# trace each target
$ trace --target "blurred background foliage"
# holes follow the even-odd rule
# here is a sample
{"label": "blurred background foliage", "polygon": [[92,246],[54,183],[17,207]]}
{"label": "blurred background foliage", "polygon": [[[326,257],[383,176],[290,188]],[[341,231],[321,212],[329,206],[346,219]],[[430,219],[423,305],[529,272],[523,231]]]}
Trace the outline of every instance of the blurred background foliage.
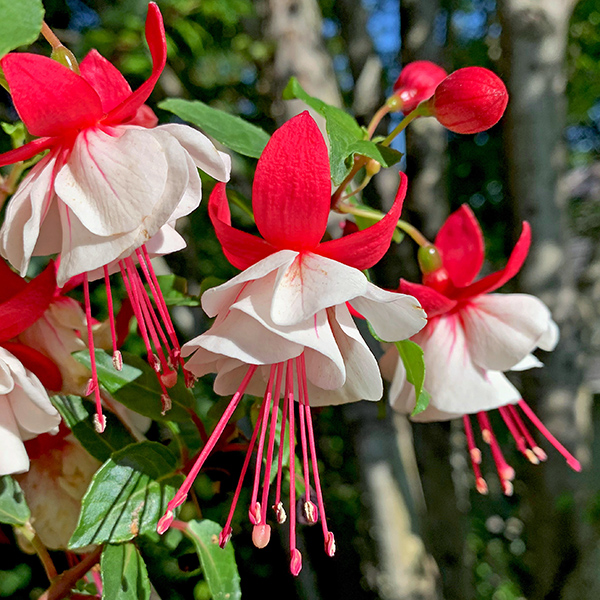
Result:
{"label": "blurred background foliage", "polygon": [[[592,557],[594,568],[578,572],[578,561],[586,549],[599,558],[600,498],[597,476],[586,476],[549,498],[554,522],[535,520],[531,503],[520,499],[532,491],[531,466],[525,463],[496,428],[511,463],[517,467],[514,497],[504,498],[493,485],[487,498],[474,493],[460,430],[452,424],[414,426],[416,458],[404,444],[395,444],[396,436],[403,435],[411,446],[410,429],[396,421],[382,403],[378,406],[321,409],[316,423],[328,515],[339,547],[335,559],[325,557],[317,527],[302,526],[300,540],[305,567],[297,580],[289,575],[283,529],[274,528],[274,539],[266,549],[258,551],[252,545],[242,497],[234,525],[234,542],[244,598],[368,599],[451,598],[486,600],[515,600],[523,598],[598,598],[599,562]],[[159,0],[168,35],[168,64],[149,102],[163,122],[174,117],[155,108],[166,97],[197,99],[240,116],[272,132],[283,117],[272,70],[277,44],[267,27],[271,4],[265,0]],[[600,238],[600,1],[581,0],[575,4],[569,25],[566,59],[568,113],[563,137],[567,153],[569,197],[567,214],[572,234],[589,248],[579,291],[585,296],[587,320],[578,351],[591,357],[600,345],[597,283],[600,277],[594,248],[585,243]],[[491,130],[471,137],[445,133],[447,144],[440,173],[446,197],[438,199],[444,213],[468,202],[484,227],[490,269],[503,265],[518,229],[509,204],[502,123]],[[80,59],[93,47],[115,64],[135,88],[149,74],[151,63],[143,37],[146,0],[45,0],[46,20]],[[433,7],[430,44],[448,72],[467,65],[484,65],[507,77],[502,59],[500,9],[494,0],[422,0]],[[373,489],[366,484],[373,448],[365,448],[365,441],[393,449],[388,457],[410,510],[409,533],[423,539],[436,564],[422,560],[415,572],[403,572],[418,583],[399,589],[386,571],[386,558],[377,542],[381,523],[373,515]],[[174,530],[161,541],[139,539],[157,593],[164,599],[207,599],[209,591],[198,576],[198,563],[191,546]],[[362,0],[363,27],[381,64],[380,93],[388,95],[402,65],[403,36],[411,27],[409,8],[415,3],[401,0]],[[205,203],[184,224],[188,248],[167,258],[168,269],[188,279],[191,292],[198,293],[203,279],[225,280],[236,272],[224,258],[208,220]],[[584,502],[574,516],[586,524],[586,533],[570,544],[561,577],[580,577],[579,595],[568,595],[556,581],[542,585],[545,569],[532,556],[531,537],[537,527],[555,527],[557,537],[563,535],[561,516],[571,519],[578,497]],[[357,75],[351,57],[355,42],[342,1],[321,0],[322,34],[346,108],[352,110]],[[203,516],[223,523],[244,454],[231,452],[213,455],[195,486]],[[0,535],[0,597],[22,600],[38,597],[47,582],[37,559],[13,551],[7,527]],[[235,155],[231,187],[249,199],[254,161]],[[175,315],[183,340],[207,326],[200,309],[176,309]],[[196,387],[199,414],[208,414],[214,400],[209,383]],[[413,249],[406,240],[401,263],[391,273],[414,273]],[[1,97],[0,120],[14,121],[16,116],[6,93]],[[409,555],[413,542],[407,532],[397,531],[399,543]],[[396,284],[384,266],[374,277],[391,287]],[[410,214],[426,222],[413,198],[407,207]],[[595,370],[586,371],[588,391],[594,392]],[[49,54],[49,48],[40,39],[31,51]],[[238,209],[233,218],[250,228],[251,222]],[[421,434],[427,428],[435,433],[438,446]],[[587,458],[598,452],[587,435]],[[105,303],[98,288],[95,296],[100,314]],[[365,427],[376,427],[375,437],[365,439]],[[421,469],[422,481],[409,466],[416,462]],[[2,149],[9,148],[8,136],[1,136]],[[157,430],[157,438],[168,439],[168,432]],[[128,349],[141,352],[134,339]],[[385,204],[385,193],[372,201]],[[206,180],[204,193],[207,198],[211,183]],[[248,417],[239,426],[249,431]],[[550,471],[561,479],[565,470]]]}

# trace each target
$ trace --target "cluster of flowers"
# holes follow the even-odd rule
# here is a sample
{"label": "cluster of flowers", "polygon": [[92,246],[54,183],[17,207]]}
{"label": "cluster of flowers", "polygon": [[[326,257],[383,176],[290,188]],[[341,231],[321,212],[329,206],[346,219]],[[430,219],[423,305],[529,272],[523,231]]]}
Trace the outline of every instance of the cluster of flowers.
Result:
{"label": "cluster of flowers", "polygon": [[[530,232],[527,223],[505,269],[474,282],[484,261],[482,230],[466,205],[449,217],[434,242],[421,248],[422,285],[401,280],[398,291],[386,291],[372,284],[364,273],[386,254],[399,219],[408,183],[403,173],[392,209],[371,227],[323,242],[332,203],[328,148],[314,120],[304,112],[275,131],[258,162],[251,197],[258,237],[232,227],[226,189],[231,161],[203,135],[185,124],[157,125],[156,115],[145,104],[166,62],[165,34],[159,9],[150,3],[145,33],[153,59],[153,75],[134,93],[115,67],[93,50],[75,70],[49,58],[25,53],[9,53],[1,62],[18,114],[36,140],[0,156],[0,167],[47,152],[23,180],[10,201],[0,233],[0,253],[21,273],[21,277],[0,261],[0,475],[27,472],[30,462],[23,442],[41,434],[57,434],[61,420],[46,391],[93,395],[96,403],[95,429],[104,431],[103,398],[93,357],[98,325],[91,317],[89,281],[104,277],[108,300],[110,341],[115,369],[122,369],[120,320],[113,315],[110,275],[120,273],[151,364],[163,389],[163,411],[170,409],[169,392],[181,367],[189,386],[198,377],[215,372],[214,392],[234,396],[158,525],[159,533],[166,531],[245,393],[263,397],[231,509],[219,541],[222,546],[230,539],[233,512],[256,446],[257,454],[249,513],[255,546],[264,547],[271,537],[267,517],[273,461],[277,461],[273,513],[280,524],[288,519],[281,497],[284,445],[294,456],[298,429],[303,473],[295,474],[294,460],[289,461],[289,528],[291,572],[299,573],[303,561],[296,545],[296,478],[303,478],[302,510],[306,521],[322,524],[326,554],[335,554],[335,538],[328,528],[319,476],[311,408],[383,397],[380,367],[356,327],[352,315],[366,318],[379,338],[392,342],[413,338],[424,350],[429,407],[415,418],[428,421],[462,417],[479,492],[487,489],[469,415],[475,414],[485,442],[489,443],[504,491],[510,494],[514,472],[504,459],[485,411],[497,408],[520,449],[532,462],[546,459],[516,407],[579,469],[579,465],[543,426],[502,372],[540,366],[533,349],[552,350],[559,336],[547,308],[537,299],[523,294],[490,294],[518,272],[529,250]],[[180,347],[150,259],[180,249],[186,244],[174,228],[176,220],[196,209],[202,197],[198,168],[218,180],[208,202],[209,215],[226,258],[242,273],[202,295],[202,308],[214,321],[210,329]],[[486,69],[466,68],[448,75],[436,64],[417,62],[404,68],[386,108],[434,118],[453,131],[469,133],[491,127],[503,114],[508,98],[503,83]],[[382,358],[382,371],[391,378],[391,406],[404,413],[412,412],[416,396],[394,347]],[[32,255],[60,255],[32,281],[24,280]],[[88,346],[91,358],[91,376],[70,354]],[[64,294],[80,283],[84,289],[84,308]],[[65,432],[56,436],[57,444],[65,445]]]}

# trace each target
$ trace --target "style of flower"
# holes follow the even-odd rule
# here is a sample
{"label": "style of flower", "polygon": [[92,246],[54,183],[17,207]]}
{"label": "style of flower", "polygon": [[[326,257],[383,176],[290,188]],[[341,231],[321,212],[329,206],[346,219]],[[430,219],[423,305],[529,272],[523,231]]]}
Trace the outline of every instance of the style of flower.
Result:
{"label": "style of flower", "polygon": [[413,111],[420,103],[432,97],[439,83],[447,77],[447,72],[441,67],[432,62],[423,60],[409,63],[403,67],[393,87],[394,97],[397,101],[398,106],[393,109],[402,111],[406,115]]}
{"label": "style of flower", "polygon": [[[207,137],[186,125],[170,124],[157,127],[157,118],[145,103],[165,66],[167,47],[162,17],[156,4],[149,3],[146,35],[153,62],[152,76],[133,93],[120,71],[93,49],[79,65],[80,74],[47,57],[24,53],[10,53],[0,60],[17,111],[30,133],[39,138],[0,156],[0,167],[29,158],[47,149],[49,153],[34,166],[8,204],[5,221],[0,232],[0,253],[25,275],[31,255],[62,254],[57,277],[60,287],[73,276],[83,274],[89,346],[92,359],[92,377],[89,393],[94,391],[97,405],[96,425],[99,432],[104,429],[94,354],[88,280],[104,277],[107,286],[109,319],[114,320],[109,274],[120,270],[153,368],[160,374],[165,410],[169,404],[167,388],[175,382],[180,347],[149,257],[169,253],[186,246],[173,227],[175,220],[193,211],[202,200],[198,167],[221,182],[229,179],[229,158],[217,151]],[[116,369],[122,364],[113,327],[113,355]],[[153,301],[146,290],[144,280],[149,286]],[[143,276],[136,269],[139,261]]]}
{"label": "style of flower", "polygon": [[16,340],[19,335],[38,320],[48,308],[52,300],[56,286],[54,264],[50,264],[45,271],[28,283],[12,272],[4,262],[0,260],[0,279],[2,283],[0,293],[0,475],[25,472],[29,467],[29,460],[23,442],[45,432],[57,433],[61,417],[50,402],[46,388],[57,392],[62,388],[61,373],[52,361],[37,350]]}
{"label": "style of flower", "polygon": [[[438,421],[462,417],[478,492],[487,493],[488,487],[480,471],[481,451],[477,448],[470,416],[475,414],[484,440],[490,447],[504,494],[511,495],[515,471],[505,460],[486,412],[496,408],[514,439],[518,448],[533,464],[546,459],[546,453],[536,444],[517,407],[565,458],[569,466],[578,471],[581,465],[549,432],[502,372],[510,370],[517,371],[542,366],[541,362],[531,354],[537,347],[550,352],[558,342],[558,329],[545,305],[537,298],[524,294],[490,294],[515,276],[520,269],[528,253],[531,237],[529,225],[524,221],[522,233],[504,269],[475,281],[484,261],[484,242],[479,224],[468,206],[464,205],[449,217],[438,233],[433,247],[422,249],[429,253],[430,260],[423,261],[423,285],[400,281],[399,291],[411,294],[418,298],[428,315],[428,325],[412,339],[423,348],[426,371],[424,386],[432,398],[426,410],[411,418],[416,421]],[[414,387],[408,383],[405,370],[393,347],[382,359],[382,373],[391,380],[390,397],[393,408],[409,415],[415,405]]]}
{"label": "style of flower", "polygon": [[[334,536],[328,529],[318,470],[311,409],[315,406],[381,398],[382,382],[377,363],[354,324],[346,303],[366,316],[377,333],[387,339],[400,340],[414,334],[425,325],[424,314],[413,297],[382,290],[369,282],[361,270],[372,267],[388,250],[407,188],[404,174],[390,213],[375,225],[342,238],[321,243],[329,216],[331,188],[328,156],[325,142],[313,119],[305,112],[290,120],[274,133],[258,162],[253,187],[253,206],[256,225],[263,239],[232,227],[224,184],[217,184],[210,198],[208,211],[228,261],[244,271],[228,282],[205,292],[201,301],[206,314],[217,319],[209,330],[183,346],[182,355],[191,355],[185,366],[196,376],[216,372],[214,388],[219,395],[235,394],[187,477],[157,526],[162,534],[172,522],[175,508],[183,503],[194,480],[245,393],[264,396],[226,524],[220,536],[221,547],[230,539],[232,517],[257,438],[258,446],[250,511],[255,546],[264,547],[270,539],[267,511],[272,463],[277,460],[277,474],[274,509],[279,524],[288,518],[281,499],[282,465],[286,428],[289,432],[289,456],[294,456],[296,442],[295,423],[299,424],[305,494],[302,499],[304,516],[311,524],[321,520],[327,555],[333,555],[335,548]],[[291,573],[298,575],[303,560],[296,546],[296,475],[291,458],[289,496]],[[282,407],[278,457],[274,456],[280,403]],[[266,452],[261,498],[258,497],[263,459]],[[295,400],[298,404],[298,421],[295,417]]]}

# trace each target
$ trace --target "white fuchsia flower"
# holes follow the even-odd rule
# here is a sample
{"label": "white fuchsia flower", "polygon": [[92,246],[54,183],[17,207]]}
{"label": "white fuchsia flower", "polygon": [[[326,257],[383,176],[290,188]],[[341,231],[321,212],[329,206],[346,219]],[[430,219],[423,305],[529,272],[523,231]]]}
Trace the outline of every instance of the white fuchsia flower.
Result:
{"label": "white fuchsia flower", "polygon": [[54,264],[28,283],[11,271],[4,261],[0,261],[0,276],[2,283],[0,290],[0,475],[19,473],[29,470],[29,459],[23,442],[46,432],[57,433],[61,417],[50,402],[46,388],[57,392],[62,388],[61,373],[52,361],[37,350],[15,340],[19,335],[38,320],[50,306],[56,287]]}
{"label": "white fuchsia flower", "polygon": [[[546,459],[546,454],[537,444],[525,424],[517,407],[564,457],[573,469],[580,470],[580,464],[548,431],[504,374],[508,370],[519,371],[543,365],[532,353],[537,347],[550,352],[558,341],[558,329],[544,303],[535,297],[527,294],[490,294],[516,275],[527,256],[531,237],[529,226],[525,221],[522,233],[504,269],[474,281],[484,262],[484,241],[478,222],[470,209],[464,205],[449,217],[438,233],[434,246],[426,249],[432,253],[434,269],[424,269],[423,285],[400,281],[399,291],[411,294],[418,298],[429,317],[427,326],[411,339],[423,348],[426,371],[424,386],[431,398],[428,408],[411,418],[416,421],[438,421],[462,417],[478,491],[487,493],[487,485],[480,471],[481,453],[476,444],[470,415],[475,415],[485,442],[490,446],[504,493],[511,495],[514,469],[507,464],[492,429],[487,412],[497,408],[519,449],[533,464]],[[391,380],[390,397],[393,408],[409,415],[415,406],[415,388],[407,381],[406,372],[395,348],[391,348],[382,359],[382,373]]]}
{"label": "white fuchsia flower", "polygon": [[[93,49],[79,65],[80,74],[47,57],[25,53],[10,53],[0,60],[17,111],[30,133],[40,138],[0,156],[0,166],[27,159],[47,149],[49,153],[34,166],[11,199],[0,234],[0,251],[24,276],[32,255],[61,254],[57,278],[59,287],[72,277],[82,275],[86,300],[89,345],[92,359],[92,377],[89,393],[94,391],[97,405],[97,429],[104,429],[94,356],[88,280],[104,277],[107,286],[109,318],[113,319],[109,274],[120,270],[152,365],[160,374],[165,409],[169,403],[166,387],[174,383],[180,348],[149,257],[181,249],[186,244],[173,227],[175,220],[193,211],[201,201],[201,185],[198,168],[221,181],[229,180],[230,159],[216,150],[208,138],[188,126],[176,124],[159,126],[152,110],[145,103],[165,66],[167,50],[163,19],[156,4],[149,3],[146,36],[154,64],[151,77],[133,93],[120,71]],[[122,364],[113,328],[113,354],[116,368]],[[154,303],[144,287],[148,283]],[[139,261],[144,277],[136,270]]]}
{"label": "white fuchsia flower", "polygon": [[[348,305],[366,316],[376,332],[387,340],[407,339],[425,325],[424,314],[414,297],[385,291],[370,283],[361,271],[377,263],[389,247],[406,191],[406,177],[401,174],[401,184],[392,209],[382,220],[367,229],[336,240],[321,243],[330,210],[331,190],[328,154],[324,139],[310,115],[303,113],[276,130],[258,162],[253,187],[253,206],[256,225],[263,239],[233,228],[224,185],[218,183],[209,200],[209,213],[224,252],[231,263],[244,271],[227,283],[204,292],[201,303],[208,316],[217,318],[209,330],[183,346],[182,355],[191,355],[185,366],[196,376],[216,372],[215,391],[222,395],[235,394],[186,480],[159,523],[158,530],[163,533],[173,520],[174,509],[184,502],[191,485],[245,392],[264,397],[228,519],[219,540],[222,546],[229,540],[234,509],[257,438],[258,451],[250,511],[254,544],[264,548],[270,538],[267,511],[271,467],[274,459],[275,433],[282,396],[282,433],[289,422],[291,456],[295,447],[295,401],[298,401],[298,418],[306,495],[303,499],[304,515],[309,522],[321,521],[327,554],[334,555],[335,545],[333,534],[328,530],[318,470],[310,407],[381,398],[383,390],[378,365],[352,320]],[[294,461],[290,459],[290,536],[291,570],[296,576],[301,569],[301,556],[295,544],[296,501]],[[284,437],[280,437],[274,510],[280,524],[288,518],[281,501],[282,460]],[[263,452],[267,451],[261,501],[258,500]],[[311,463],[317,506],[311,501]]]}

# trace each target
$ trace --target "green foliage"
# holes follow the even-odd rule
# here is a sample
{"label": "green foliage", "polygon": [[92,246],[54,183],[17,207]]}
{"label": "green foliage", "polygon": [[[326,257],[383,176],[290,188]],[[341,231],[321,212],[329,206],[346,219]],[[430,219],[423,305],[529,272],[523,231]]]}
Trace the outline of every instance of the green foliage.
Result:
{"label": "green foliage", "polygon": [[393,165],[401,159],[402,153],[365,139],[365,132],[351,115],[340,109],[329,105],[305,92],[296,78],[292,76],[283,93],[283,99],[300,99],[320,114],[326,119],[326,127],[330,145],[331,178],[336,186],[341,183],[353,166],[352,157],[356,154],[367,156],[375,160],[385,167]]}
{"label": "green foliage", "polygon": [[95,475],[82,501],[82,509],[76,529],[69,543],[69,548],[79,548],[96,543],[119,543],[131,540],[139,534],[154,532],[157,522],[182,481],[182,476],[173,474],[177,467],[177,457],[166,447],[156,442],[144,441],[126,447],[114,453],[104,464]]}
{"label": "green foliage", "polygon": [[12,50],[21,46],[30,44],[36,40],[41,30],[44,11],[41,0],[20,0],[16,2],[13,0],[0,0],[0,57]]}
{"label": "green foliage", "polygon": [[4,523],[12,525],[24,525],[29,519],[31,515],[22,491],[18,483],[9,475],[0,477],[0,523]]}
{"label": "green foliage", "polygon": [[225,146],[243,155],[256,158],[260,156],[270,137],[265,131],[241,118],[211,107],[198,100],[190,101],[179,99],[168,99],[159,104],[160,108],[170,111],[182,119],[197,126]]}
{"label": "green foliage", "polygon": [[405,368],[408,382],[414,386],[415,390],[416,404],[410,416],[414,416],[424,411],[429,404],[430,398],[429,394],[423,387],[425,379],[425,369],[424,354],[422,348],[417,344],[409,340],[394,342]]}
{"label": "green foliage", "polygon": [[103,586],[102,593],[103,600],[148,600],[150,596],[150,584],[145,564],[135,545],[130,543],[116,545],[108,543],[103,549],[101,557],[101,573]]}
{"label": "green foliage", "polygon": [[85,402],[80,396],[54,396],[51,401],[60,413],[64,421],[81,444],[93,457],[102,462],[108,460],[113,452],[135,442],[133,438],[118,418],[109,411],[105,411],[104,415],[106,419],[106,429],[101,435],[96,431],[93,422],[93,416],[95,412],[95,406],[90,402]]}
{"label": "green foliage", "polygon": [[222,550],[218,543],[218,537],[222,527],[217,523],[206,519],[201,521],[190,521],[187,525],[187,534],[193,541],[207,582],[213,599],[218,600],[237,600],[241,598],[240,580],[231,541]]}
{"label": "green foliage", "polygon": [[188,295],[188,289],[187,280],[183,277],[172,274],[168,275],[159,275],[157,278],[160,288],[167,306],[199,306],[200,302],[199,298]]}
{"label": "green foliage", "polygon": [[[162,391],[157,379],[157,374],[144,359],[128,353],[123,353],[124,364],[122,371],[117,371],[112,364],[112,358],[105,352],[101,350],[96,350],[96,360],[99,381],[111,394],[117,401],[138,413],[158,421],[185,421],[190,418],[189,414],[194,402],[192,393],[186,387],[182,377],[178,377],[176,385],[168,390],[172,403],[171,409],[163,415],[161,401]],[[81,351],[72,355],[85,366],[90,367],[90,359],[88,351]]]}

